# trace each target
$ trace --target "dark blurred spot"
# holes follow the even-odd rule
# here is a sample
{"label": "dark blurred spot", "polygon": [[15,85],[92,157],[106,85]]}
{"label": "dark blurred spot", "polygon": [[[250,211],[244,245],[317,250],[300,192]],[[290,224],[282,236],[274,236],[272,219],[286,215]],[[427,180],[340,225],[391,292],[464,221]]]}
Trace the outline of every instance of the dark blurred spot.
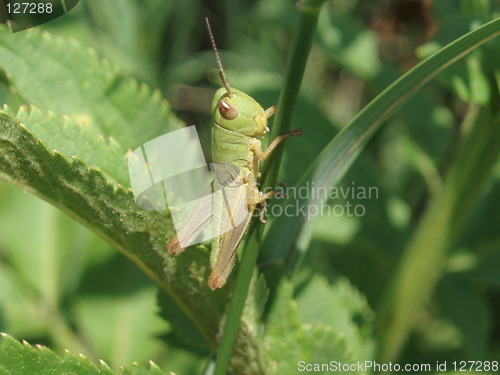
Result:
{"label": "dark blurred spot", "polygon": [[62,0],[0,0],[0,21],[5,24],[9,23],[13,32],[17,32],[41,25],[65,14],[65,5],[68,12],[78,4],[79,0],[65,0],[64,4]]}

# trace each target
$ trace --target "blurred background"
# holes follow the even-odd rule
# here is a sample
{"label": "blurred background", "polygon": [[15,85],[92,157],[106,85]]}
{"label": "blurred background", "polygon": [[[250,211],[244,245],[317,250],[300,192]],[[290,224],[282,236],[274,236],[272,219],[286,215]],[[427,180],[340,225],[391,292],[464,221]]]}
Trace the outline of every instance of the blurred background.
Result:
{"label": "blurred background", "polygon": [[[65,348],[107,361],[115,370],[119,365],[154,360],[163,370],[186,374],[199,374],[207,361],[203,354],[184,348],[167,323],[156,316],[156,286],[132,264],[100,238],[48,204],[0,180],[0,330],[20,339],[48,346],[60,352]],[[63,38],[73,38],[95,50],[126,74],[161,91],[181,119],[196,126],[209,142],[211,99],[220,83],[203,18],[208,17],[231,85],[249,93],[266,108],[277,102],[293,34],[298,18],[294,2],[289,0],[197,1],[82,0],[70,13],[39,27]],[[323,216],[318,222],[303,268],[304,273],[318,273],[331,280],[343,275],[365,295],[371,307],[375,310],[412,231],[440,184],[465,130],[479,107],[489,105],[498,94],[498,86],[492,85],[490,72],[498,65],[500,54],[498,43],[477,51],[442,74],[413,97],[378,133],[342,181],[341,186],[377,187],[377,198],[363,199],[340,198],[331,204],[362,204],[364,216]],[[292,186],[324,147],[360,109],[398,77],[440,47],[500,14],[500,2],[492,0],[331,0],[323,7],[292,127],[305,129],[301,142],[289,142],[282,179]],[[500,169],[498,165],[480,202],[446,262],[446,270],[420,318],[399,362],[426,363],[447,359],[479,360],[500,358],[500,238],[498,210],[500,206]],[[16,108],[15,99],[2,87],[0,101]]]}

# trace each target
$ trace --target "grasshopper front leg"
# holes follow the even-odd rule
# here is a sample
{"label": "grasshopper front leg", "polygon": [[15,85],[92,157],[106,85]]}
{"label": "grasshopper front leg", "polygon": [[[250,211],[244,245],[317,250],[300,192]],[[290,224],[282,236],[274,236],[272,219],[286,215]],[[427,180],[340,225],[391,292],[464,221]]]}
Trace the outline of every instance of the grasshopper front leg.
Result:
{"label": "grasshopper front leg", "polygon": [[292,130],[282,135],[277,136],[269,145],[265,151],[262,150],[262,145],[260,141],[256,139],[252,145],[252,150],[257,157],[259,161],[264,162],[269,156],[276,148],[282,141],[290,137],[297,136],[302,136],[302,129],[298,129]]}

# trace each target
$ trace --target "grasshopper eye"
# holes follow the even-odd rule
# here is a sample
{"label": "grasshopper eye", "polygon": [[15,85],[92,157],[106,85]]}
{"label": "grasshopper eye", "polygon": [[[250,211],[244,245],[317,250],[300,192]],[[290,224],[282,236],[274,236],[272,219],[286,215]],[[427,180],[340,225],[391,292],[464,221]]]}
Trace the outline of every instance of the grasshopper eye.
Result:
{"label": "grasshopper eye", "polygon": [[228,120],[231,120],[237,118],[239,114],[238,110],[232,105],[227,102],[228,101],[221,100],[219,103],[218,108],[220,115],[224,118]]}

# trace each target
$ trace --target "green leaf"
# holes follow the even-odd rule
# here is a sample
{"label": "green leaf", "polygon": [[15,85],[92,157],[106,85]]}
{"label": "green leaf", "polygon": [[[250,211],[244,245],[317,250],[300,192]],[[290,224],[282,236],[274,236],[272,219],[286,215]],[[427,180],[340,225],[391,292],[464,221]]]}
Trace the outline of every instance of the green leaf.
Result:
{"label": "green leaf", "polygon": [[177,339],[179,340],[192,350],[206,354],[208,354],[210,349],[208,343],[193,323],[179,307],[171,297],[160,290],[158,294],[158,298],[157,303],[160,310],[159,315],[170,323]]}
{"label": "green leaf", "polygon": [[49,150],[55,150],[68,157],[75,156],[84,161],[90,167],[98,168],[114,181],[124,186],[129,186],[129,179],[126,154],[128,150],[111,137],[105,138],[102,134],[87,126],[81,125],[68,116],[58,116],[52,111],[46,113],[33,106],[22,106],[17,114],[8,108],[3,109],[21,123],[26,124],[30,131],[43,141]]}
{"label": "green leaf", "polygon": [[[109,375],[114,375],[114,373],[107,364],[101,361],[98,367],[92,363],[83,355],[76,355],[68,351],[62,355],[58,355],[47,348],[39,345],[33,347],[25,342],[21,343],[8,335],[4,333],[0,333],[0,373],[3,375],[25,374],[50,375],[54,374]],[[150,361],[149,368],[135,363],[130,371],[122,367],[120,370],[123,375],[164,375],[164,372],[154,363]]]}
{"label": "green leaf", "polygon": [[343,334],[348,348],[356,359],[361,361],[373,359],[374,352],[373,331],[373,323],[374,315],[364,298],[351,285],[347,279],[338,280],[334,285],[329,285],[325,279],[316,276],[301,290],[297,298],[298,315],[301,322],[309,324],[322,324],[331,328],[336,334]]}
{"label": "green leaf", "polygon": [[358,359],[349,347],[346,338],[342,332],[337,332],[333,329],[320,323],[312,324],[303,324],[299,319],[296,303],[292,300],[293,286],[290,282],[283,281],[279,287],[275,301],[268,317],[267,328],[265,336],[268,348],[268,357],[272,367],[270,373],[283,374],[291,374],[297,372],[299,360],[309,364],[327,364],[333,360],[345,363],[354,363]]}
{"label": "green leaf", "polygon": [[[123,375],[165,375],[165,374],[154,362],[150,361],[149,364],[149,368],[137,363],[133,363],[132,366],[131,370],[129,370],[123,367],[120,367],[120,374]],[[174,375],[176,374],[172,372],[171,371],[169,375]]]}
{"label": "green leaf", "polygon": [[114,375],[113,371],[102,361],[99,367],[90,362],[87,358],[82,355],[76,355],[67,351],[64,355],[59,356],[47,348],[39,345],[33,347],[25,342],[21,343],[4,333],[0,333],[0,373],[5,374],[35,374],[39,375],[60,374],[85,374]]}
{"label": "green leaf", "polygon": [[66,40],[35,29],[12,35],[6,27],[0,27],[0,45],[1,67],[25,104],[34,105],[44,111],[50,111],[71,117],[80,124],[89,127],[96,133],[115,138],[122,147],[133,149],[167,131],[180,127],[181,123],[172,116],[169,106],[161,97],[160,93],[138,83],[133,79],[125,78],[118,69],[105,60],[101,60],[94,50],[82,46],[74,40]]}

